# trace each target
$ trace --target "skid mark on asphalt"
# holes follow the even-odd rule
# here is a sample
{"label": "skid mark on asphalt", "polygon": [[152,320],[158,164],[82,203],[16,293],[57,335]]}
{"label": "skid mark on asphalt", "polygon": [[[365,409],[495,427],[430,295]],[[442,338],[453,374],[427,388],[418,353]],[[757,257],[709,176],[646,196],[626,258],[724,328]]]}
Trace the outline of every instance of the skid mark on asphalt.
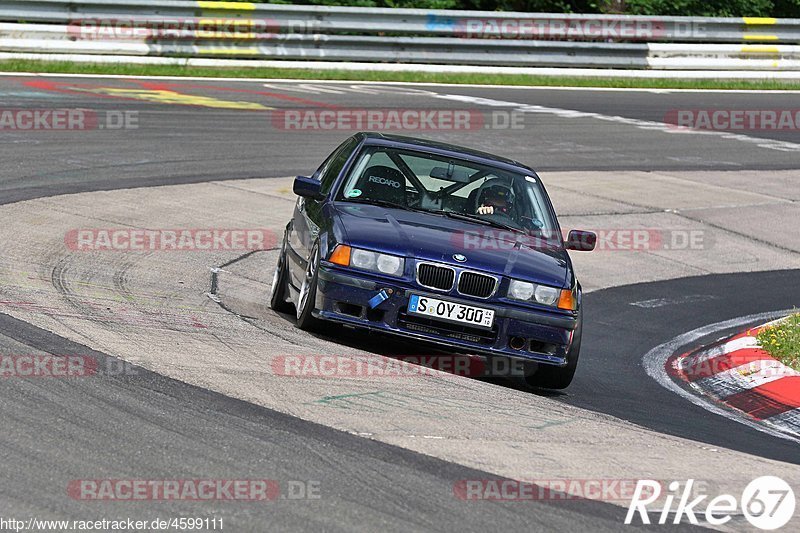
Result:
{"label": "skid mark on asphalt", "polygon": [[313,406],[323,406],[346,410],[358,410],[373,413],[387,413],[400,410],[413,413],[419,417],[444,420],[449,419],[455,419],[460,413],[472,411],[486,412],[488,410],[501,416],[513,417],[519,426],[529,429],[541,430],[550,427],[570,424],[576,420],[572,418],[560,419],[543,419],[539,417],[528,416],[515,410],[505,410],[501,408],[488,406],[484,403],[429,396],[408,394],[383,390],[368,392],[343,394],[323,397],[305,404]]}
{"label": "skid mark on asphalt", "polygon": [[255,194],[269,198],[291,203],[292,205],[296,203],[296,200],[294,195],[290,189],[280,189],[276,192],[281,192],[292,193],[292,197],[281,196],[278,194],[272,194],[261,191],[254,191],[246,188],[233,185],[222,182],[210,182],[214,185],[221,187],[237,190],[251,194]]}
{"label": "skid mark on asphalt", "polygon": [[128,286],[128,273],[130,269],[135,263],[132,261],[127,261],[123,263],[122,267],[115,271],[113,277],[113,285],[116,290],[123,301],[130,302],[135,302],[135,297]]}
{"label": "skid mark on asphalt", "polygon": [[[107,326],[124,325],[179,331],[208,328],[198,316],[200,311],[193,313],[176,312],[175,308],[164,308],[163,303],[172,303],[167,299],[156,303],[163,304],[153,309],[140,306],[129,306],[136,301],[136,295],[126,288],[126,271],[134,266],[136,262],[126,261],[114,270],[111,287],[93,282],[94,271],[71,272],[71,268],[74,256],[61,256],[50,269],[50,281],[58,294],[76,313],[65,313],[56,309],[40,308],[41,313],[54,317],[78,318],[103,324]],[[106,288],[113,297],[105,302],[112,301],[122,304],[117,306],[104,305],[98,298],[80,292],[73,287],[82,285],[96,288]]]}
{"label": "skid mark on asphalt", "polygon": [[[103,283],[83,281],[70,281],[70,285],[83,289],[81,293],[82,297],[101,302],[108,302],[118,304],[133,304],[157,306],[168,306],[185,311],[192,311],[201,313],[208,312],[198,306],[186,303],[185,299],[177,292],[161,293],[144,290],[133,291],[128,288],[126,279],[125,284],[126,290],[124,294],[117,293],[112,286]],[[51,285],[51,276],[43,276],[23,271],[14,271],[0,277],[0,283],[5,287],[25,290],[31,292],[41,292],[47,290],[46,285]]]}
{"label": "skid mark on asphalt", "polygon": [[662,298],[638,301],[628,303],[632,306],[650,309],[673,305],[680,305],[690,303],[695,303],[719,299],[719,296],[713,295],[688,295],[672,298]]}

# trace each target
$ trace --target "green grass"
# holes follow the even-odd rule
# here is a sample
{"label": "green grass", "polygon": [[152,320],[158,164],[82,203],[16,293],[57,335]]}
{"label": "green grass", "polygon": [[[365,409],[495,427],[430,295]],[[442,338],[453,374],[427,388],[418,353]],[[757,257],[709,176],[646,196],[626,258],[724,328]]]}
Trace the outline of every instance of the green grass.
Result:
{"label": "green grass", "polygon": [[18,60],[0,61],[0,71],[15,72],[69,73],[88,74],[105,74],[131,76],[177,76],[255,78],[276,78],[369,81],[386,81],[472,84],[558,86],[616,88],[699,89],[717,89],[785,90],[789,89],[800,90],[800,81],[783,81],[777,80],[749,81],[655,79],[582,78],[494,74],[459,74],[408,72],[385,72],[264,68],[216,68],[155,65],[103,64]]}
{"label": "green grass", "polygon": [[764,329],[759,333],[757,338],[763,349],[767,351],[771,356],[777,359],[786,365],[796,370],[800,370],[800,313],[795,313],[775,326]]}

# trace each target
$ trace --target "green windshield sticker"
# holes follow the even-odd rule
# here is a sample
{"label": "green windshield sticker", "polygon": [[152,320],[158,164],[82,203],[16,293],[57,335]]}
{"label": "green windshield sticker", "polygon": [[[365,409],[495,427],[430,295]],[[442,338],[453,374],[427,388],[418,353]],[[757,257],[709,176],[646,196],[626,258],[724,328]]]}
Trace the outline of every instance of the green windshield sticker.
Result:
{"label": "green windshield sticker", "polygon": [[358,189],[353,189],[349,191],[344,195],[348,198],[354,198],[359,197],[362,193],[362,191]]}

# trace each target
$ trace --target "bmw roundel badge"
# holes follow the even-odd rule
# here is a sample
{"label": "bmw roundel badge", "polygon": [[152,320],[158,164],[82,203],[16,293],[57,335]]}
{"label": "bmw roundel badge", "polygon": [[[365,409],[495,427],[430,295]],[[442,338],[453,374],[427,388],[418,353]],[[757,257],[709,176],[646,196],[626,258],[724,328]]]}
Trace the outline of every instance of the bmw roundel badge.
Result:
{"label": "bmw roundel badge", "polygon": [[467,257],[461,254],[454,254],[453,257],[454,260],[460,263],[463,263],[467,261]]}

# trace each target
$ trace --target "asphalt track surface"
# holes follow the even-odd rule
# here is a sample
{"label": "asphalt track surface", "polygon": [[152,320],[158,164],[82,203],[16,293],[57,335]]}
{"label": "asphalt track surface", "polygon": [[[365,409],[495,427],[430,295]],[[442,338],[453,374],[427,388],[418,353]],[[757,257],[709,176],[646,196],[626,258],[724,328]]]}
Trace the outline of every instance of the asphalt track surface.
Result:
{"label": "asphalt track surface", "polygon": [[[586,296],[586,335],[591,339],[590,348],[581,353],[581,371],[561,400],[570,404],[607,413],[659,431],[800,465],[800,453],[797,442],[778,439],[719,416],[715,417],[661,387],[646,375],[642,367],[641,356],[653,347],[701,326],[743,316],[792,308],[797,302],[797,292],[786,289],[800,285],[800,270],[707,276],[633,285],[595,292]],[[638,307],[631,303],[658,299],[673,300],[680,303],[652,308]],[[723,338],[727,332],[723,330],[697,340],[697,346]],[[758,287],[758,299],[746,287]],[[687,295],[714,297],[685,300]]]}
{"label": "asphalt track surface", "polygon": [[[426,98],[427,88],[401,87],[377,89],[365,85],[361,91],[337,89],[336,85],[325,85],[322,93],[311,83],[289,90],[243,82],[97,80],[77,78],[41,78],[18,76],[0,79],[0,97],[6,105],[25,108],[86,107],[99,111],[138,111],[139,130],[98,130],[79,135],[51,131],[36,135],[21,131],[4,135],[0,155],[4,161],[12,161],[0,178],[3,202],[74,192],[240,178],[284,176],[311,171],[343,136],[341,131],[308,132],[283,130],[272,126],[266,112],[203,107],[200,113],[189,98],[176,105],[153,102],[136,95],[161,91],[256,103],[282,110],[309,107],[428,109],[468,109],[474,106],[453,100]],[[625,169],[746,170],[796,169],[799,154],[794,151],[761,150],[744,143],[721,143],[713,137],[689,135],[641,135],[639,131],[611,122],[604,123],[543,113],[525,117],[526,128],[535,128],[535,138],[508,129],[487,135],[484,129],[432,133],[436,138],[492,151],[502,145],[502,155],[522,160],[539,170],[618,170]],[[595,112],[640,120],[661,121],[675,109],[792,109],[797,94],[756,95],[748,93],[728,94],[537,90],[448,87],[434,89],[438,93],[473,96],[558,109]],[[760,131],[747,134],[752,137],[796,142],[796,131]],[[107,87],[129,92],[108,95]]]}
{"label": "asphalt track surface", "polygon": [[[0,434],[0,496],[6,514],[86,518],[87,504],[64,497],[66,482],[81,477],[195,478],[246,475],[254,470],[274,472],[275,479],[317,479],[332,489],[323,500],[296,502],[281,499],[262,508],[248,504],[159,503],[140,518],[183,514],[224,516],[233,530],[279,529],[374,530],[377,523],[386,530],[619,530],[625,510],[598,502],[516,504],[484,502],[472,505],[451,497],[454,480],[487,477],[485,473],[327,428],[138,369],[133,375],[86,381],[5,381],[0,388],[3,430]],[[38,77],[0,77],[0,97],[5,108],[66,107],[139,111],[138,130],[83,132],[4,132],[0,137],[0,159],[6,163],[0,181],[0,204],[70,193],[254,177],[270,177],[309,173],[341,138],[342,132],[306,134],[276,129],[258,112],[155,102],[132,97],[121,99],[89,92],[97,87],[142,88],[142,82]],[[584,349],[577,379],[565,393],[537,392],[575,406],[616,416],[654,430],[799,465],[798,444],[780,440],[705,411],[668,392],[645,374],[640,358],[647,350],[688,330],[738,316],[789,308],[797,304],[800,270],[696,277],[602,290],[586,295]],[[535,115],[536,139],[511,131],[498,131],[490,141],[483,131],[444,133],[435,137],[498,152],[546,170],[655,170],[750,170],[797,169],[798,152],[755,149],[748,143],[721,143],[713,136],[671,136],[667,147],[663,138],[619,128],[614,121],[587,126],[581,119],[545,113]],[[439,92],[659,122],[671,109],[727,107],[745,109],[791,108],[797,94],[725,94],[497,89],[452,87]],[[175,82],[183,93],[250,101],[282,109],[311,105],[380,107],[389,97],[386,92],[317,91],[307,88],[282,91],[248,82]],[[67,353],[77,350],[75,343],[0,313],[0,353]],[[93,508],[93,517],[141,514],[141,507],[122,503]],[[391,107],[419,107],[420,99],[402,87],[391,97]],[[768,140],[797,142],[796,133],[766,131],[747,134]],[[658,298],[675,298],[675,304],[643,309],[631,303]],[[685,295],[713,295],[705,300],[680,302]],[[146,91],[176,89],[146,81]],[[441,100],[442,107],[460,107],[456,100]],[[498,379],[498,387],[518,387]]]}
{"label": "asphalt track surface", "polygon": [[[133,367],[124,375],[46,384],[16,380],[3,385],[0,409],[4,423],[2,435],[3,517],[54,516],[61,521],[129,517],[142,520],[180,516],[222,518],[225,530],[240,531],[277,530],[282,531],[374,531],[375,523],[390,531],[427,530],[489,530],[499,527],[511,530],[581,530],[616,531],[624,516],[624,509],[597,502],[548,502],[541,505],[520,505],[514,502],[462,502],[453,496],[453,484],[462,479],[486,479],[485,473],[358,437],[236,400]],[[280,481],[282,497],[270,502],[158,502],[143,512],[141,502],[117,502],[89,507],[100,502],[76,501],[66,497],[66,488],[73,479],[85,479],[88,471],[94,478],[167,479],[252,479],[252,472],[269,472],[267,479]],[[83,353],[95,357],[104,368],[111,358],[0,314],[0,327],[10,335],[0,337],[0,350],[19,353],[19,348],[51,353]],[[292,500],[288,486],[293,481],[313,480],[326,490],[324,498]]]}

